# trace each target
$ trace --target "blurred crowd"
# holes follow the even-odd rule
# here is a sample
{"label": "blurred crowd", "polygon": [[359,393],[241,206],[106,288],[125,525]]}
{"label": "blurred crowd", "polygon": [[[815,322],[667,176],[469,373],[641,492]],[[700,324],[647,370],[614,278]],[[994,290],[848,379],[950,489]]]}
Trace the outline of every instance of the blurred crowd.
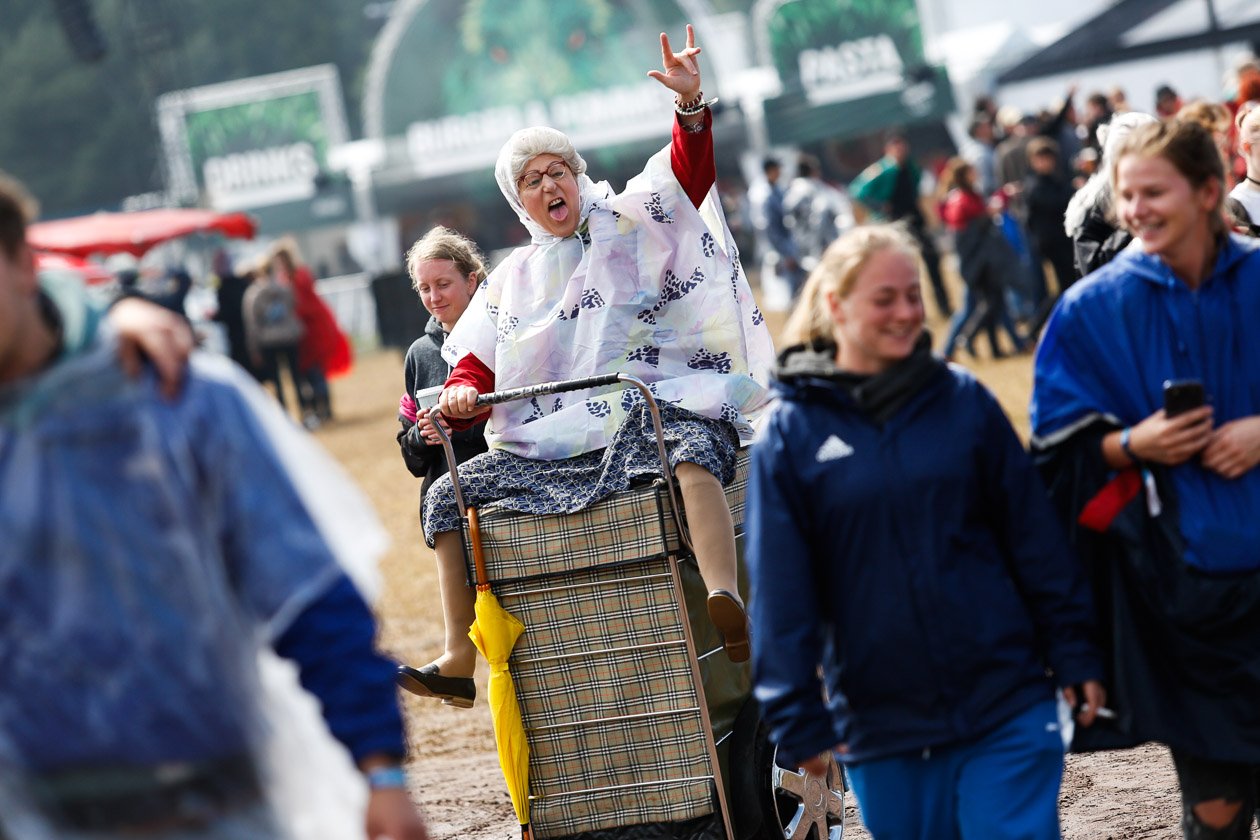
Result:
{"label": "blurred crowd", "polygon": [[[116,294],[120,297],[136,297],[156,303],[190,322],[202,344],[222,351],[261,383],[267,384],[283,408],[295,405],[298,419],[310,431],[333,419],[328,379],[348,373],[353,363],[353,349],[330,308],[317,293],[314,273],[301,259],[296,242],[289,236],[274,241],[265,251],[235,260],[226,247],[214,250],[206,276],[197,283],[188,269],[180,265],[158,271],[142,270],[133,259],[115,260]],[[195,293],[213,294],[213,303],[201,308],[191,299]],[[204,307],[206,320],[189,318],[191,311],[201,315]]]}
{"label": "blurred crowd", "polygon": [[[1028,350],[1059,295],[1078,278],[1101,266],[1132,240],[1109,216],[1107,154],[1138,124],[1176,117],[1195,121],[1211,132],[1224,163],[1229,214],[1239,232],[1260,233],[1260,184],[1248,177],[1249,159],[1256,158],[1243,123],[1260,98],[1260,60],[1246,55],[1235,62],[1221,99],[1184,99],[1170,83],[1155,88],[1153,115],[1134,111],[1123,88],[1100,88],[1085,93],[1075,84],[1049,106],[1029,112],[986,95],[977,97],[964,121],[968,132],[955,156],[917,154],[906,134],[894,130],[885,136],[882,156],[848,184],[824,181],[817,158],[809,154],[764,160],[762,176],[749,187],[744,204],[728,203],[737,221],[743,216],[752,229],[767,309],[787,309],[829,243],[863,221],[901,221],[919,244],[937,312],[953,318],[940,351],[949,359],[960,349],[975,357],[977,334],[987,334],[992,357]],[[964,284],[964,299],[957,312],[942,278],[941,255],[953,252]],[[1251,177],[1260,178],[1260,162],[1251,164]]]}

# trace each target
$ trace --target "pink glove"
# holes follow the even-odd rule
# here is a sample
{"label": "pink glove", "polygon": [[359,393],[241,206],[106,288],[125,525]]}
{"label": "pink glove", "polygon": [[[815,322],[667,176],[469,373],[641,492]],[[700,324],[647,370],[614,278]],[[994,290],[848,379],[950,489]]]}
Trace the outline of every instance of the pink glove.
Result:
{"label": "pink glove", "polygon": [[399,401],[399,414],[413,424],[417,421],[417,407],[413,397],[409,394],[403,394]]}

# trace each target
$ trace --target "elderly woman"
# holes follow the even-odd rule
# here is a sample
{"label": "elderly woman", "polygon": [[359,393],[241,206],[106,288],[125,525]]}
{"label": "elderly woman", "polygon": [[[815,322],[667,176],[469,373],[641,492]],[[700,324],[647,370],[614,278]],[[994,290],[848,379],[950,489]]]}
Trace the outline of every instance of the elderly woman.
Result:
{"label": "elderly woman", "polygon": [[[487,412],[475,400],[487,390],[625,371],[649,382],[661,403],[670,463],[679,481],[699,568],[710,590],[709,612],[733,661],[748,657],[747,623],[737,591],[733,529],[721,485],[732,480],[737,447],[752,436],[747,415],[765,402],[764,376],[773,362],[772,343],[745,277],[715,194],[711,117],[703,97],[693,30],[688,26],[686,49],[676,54],[662,33],[662,70],[648,73],[677,96],[673,139],[620,194],[586,176],[586,163],[561,131],[541,127],[519,130],[505,145],[496,164],[497,184],[532,236],[530,244],[516,250],[487,278],[445,343],[442,354],[455,366],[439,404],[453,426]],[[659,471],[649,419],[641,400],[632,392],[591,388],[548,399],[498,405],[488,412],[488,452],[460,466],[461,487],[469,505],[497,502],[510,509],[537,514],[571,513]],[[399,682],[414,692],[463,706],[473,695],[474,650],[470,643],[421,669],[402,669]],[[458,515],[449,478],[434,483],[424,504],[424,535],[436,551],[442,576],[464,574]],[[463,588],[469,615],[474,594]]]}

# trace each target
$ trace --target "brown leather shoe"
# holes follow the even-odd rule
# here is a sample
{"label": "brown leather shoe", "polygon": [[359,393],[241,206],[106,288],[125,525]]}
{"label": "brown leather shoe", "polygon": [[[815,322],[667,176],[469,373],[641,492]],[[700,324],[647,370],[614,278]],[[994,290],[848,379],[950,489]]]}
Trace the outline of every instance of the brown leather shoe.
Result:
{"label": "brown leather shoe", "polygon": [[738,663],[747,661],[750,656],[749,634],[747,617],[743,604],[737,596],[723,589],[714,589],[707,597],[707,609],[712,622],[722,636],[725,650],[730,661]]}

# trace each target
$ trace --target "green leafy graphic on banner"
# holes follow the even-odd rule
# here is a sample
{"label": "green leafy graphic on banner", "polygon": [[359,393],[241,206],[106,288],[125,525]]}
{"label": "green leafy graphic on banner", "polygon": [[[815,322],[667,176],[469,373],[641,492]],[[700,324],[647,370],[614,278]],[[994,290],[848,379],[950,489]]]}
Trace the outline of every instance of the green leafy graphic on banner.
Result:
{"label": "green leafy graphic on banner", "polygon": [[392,56],[385,89],[385,133],[404,133],[410,123],[488,111],[497,108],[519,108],[530,103],[644,83],[646,71],[660,64],[656,34],[664,30],[681,47],[683,14],[674,0],[468,0],[429,0],[416,11],[416,17],[401,36]]}
{"label": "green leafy graphic on banner", "polygon": [[306,142],[315,147],[317,160],[326,160],[328,140],[323,122],[318,94],[313,91],[298,94],[189,113],[186,119],[187,138],[195,170],[199,171],[207,159]]}

